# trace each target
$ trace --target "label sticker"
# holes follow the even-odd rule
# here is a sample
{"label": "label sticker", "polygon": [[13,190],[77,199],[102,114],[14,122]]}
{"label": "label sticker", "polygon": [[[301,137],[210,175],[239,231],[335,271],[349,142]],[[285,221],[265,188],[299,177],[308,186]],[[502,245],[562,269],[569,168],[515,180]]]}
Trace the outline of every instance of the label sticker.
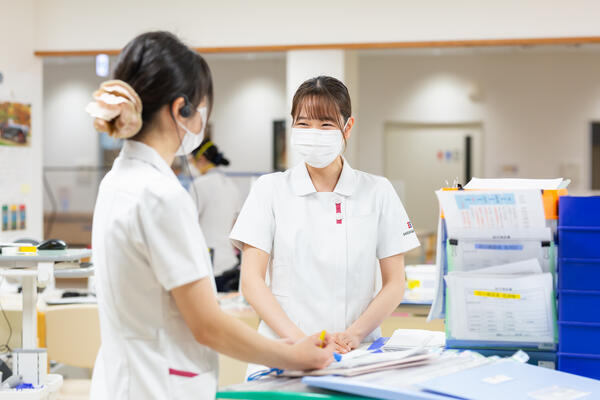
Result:
{"label": "label sticker", "polygon": [[485,378],[482,381],[486,383],[493,384],[498,384],[513,380],[513,379],[514,378],[503,375],[495,375],[497,376],[493,376]]}
{"label": "label sticker", "polygon": [[413,289],[417,288],[421,286],[421,282],[418,280],[410,280],[409,278],[408,283],[408,287],[409,289]]}
{"label": "label sticker", "polygon": [[588,396],[592,393],[588,392],[583,392],[575,389],[564,387],[554,386],[545,388],[532,392],[528,393],[528,397],[532,399],[539,400],[574,400],[583,398]]}
{"label": "label sticker", "polygon": [[518,294],[507,293],[497,292],[483,291],[479,290],[475,290],[474,293],[475,296],[486,297],[498,298],[509,299],[520,299],[522,295]]}

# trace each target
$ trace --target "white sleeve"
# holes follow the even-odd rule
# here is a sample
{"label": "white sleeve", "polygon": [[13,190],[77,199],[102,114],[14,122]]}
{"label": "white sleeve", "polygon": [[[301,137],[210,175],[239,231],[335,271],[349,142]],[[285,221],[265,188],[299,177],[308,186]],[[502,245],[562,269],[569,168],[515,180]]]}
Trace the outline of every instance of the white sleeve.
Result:
{"label": "white sleeve", "polygon": [[394,255],[401,254],[420,246],[419,241],[402,203],[389,180],[384,179],[382,186],[382,208],[379,216],[378,233],[378,237],[376,253],[378,259],[386,258]]}
{"label": "white sleeve", "polygon": [[138,209],[137,221],[145,244],[150,265],[158,280],[167,291],[210,275],[211,264],[207,246],[199,225],[197,218],[193,218],[196,212],[190,197],[181,187],[181,191],[166,191],[159,195],[146,193],[147,199],[141,203]]}
{"label": "white sleeve", "polygon": [[273,245],[275,226],[275,221],[273,211],[273,180],[268,176],[262,176],[254,183],[237,219],[230,236],[233,245],[241,250],[245,244],[255,247],[271,254]]}

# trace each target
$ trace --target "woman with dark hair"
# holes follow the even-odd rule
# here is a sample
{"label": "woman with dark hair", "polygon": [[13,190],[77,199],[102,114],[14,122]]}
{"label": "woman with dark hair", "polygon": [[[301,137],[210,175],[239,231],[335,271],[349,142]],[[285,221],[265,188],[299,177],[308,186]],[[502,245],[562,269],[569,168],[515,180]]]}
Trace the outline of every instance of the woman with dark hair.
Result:
{"label": "woman with dark hair", "polygon": [[[294,95],[292,109],[292,148],[304,157],[304,162],[287,171],[263,176],[255,183],[241,211],[230,237],[243,252],[241,274],[243,294],[262,319],[259,331],[269,337],[299,339],[318,327],[333,332],[337,350],[344,353],[356,348],[362,341],[371,341],[380,336],[379,325],[400,304],[404,290],[404,253],[418,246],[419,242],[402,204],[390,182],[384,178],[353,169],[341,155],[355,122],[352,116],[350,98],[346,86],[334,77],[320,76],[304,82]],[[376,292],[376,269],[381,270],[382,288]],[[270,288],[264,281],[268,269],[270,280]]]}
{"label": "woman with dark hair", "polygon": [[187,155],[201,143],[212,103],[213,89],[210,71],[204,59],[167,32],[151,32],[136,37],[122,51],[114,72],[114,80],[103,83],[86,110],[95,118],[95,128],[117,138],[126,139],[122,151],[100,186],[94,214],[92,240],[102,343],[92,381],[92,399],[214,399],[217,382],[217,351],[247,361],[285,368],[304,369],[325,367],[332,359],[332,344],[323,349],[317,334],[294,344],[266,339],[238,320],[222,312],[217,302],[208,250],[196,217],[197,212],[190,196],[180,184],[170,167],[175,155]]}
{"label": "woman with dark hair", "polygon": [[241,201],[239,192],[233,180],[222,171],[221,166],[228,166],[229,162],[210,139],[206,139],[191,153],[191,159],[200,175],[194,179],[190,186],[189,191],[197,208],[200,226],[205,236],[207,245],[213,250],[213,270],[218,292],[237,291],[239,283],[239,261],[234,249],[228,237],[237,216],[241,207]]}

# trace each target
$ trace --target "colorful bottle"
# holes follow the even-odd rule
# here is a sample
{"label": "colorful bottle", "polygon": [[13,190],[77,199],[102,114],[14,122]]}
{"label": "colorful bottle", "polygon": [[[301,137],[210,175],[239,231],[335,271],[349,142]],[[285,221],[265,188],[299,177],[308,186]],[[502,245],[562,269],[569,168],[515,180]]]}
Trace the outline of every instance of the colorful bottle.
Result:
{"label": "colorful bottle", "polygon": [[19,212],[20,216],[19,221],[19,229],[21,230],[25,230],[26,228],[26,206],[23,204],[21,204],[19,208]]}
{"label": "colorful bottle", "polygon": [[10,209],[11,211],[11,229],[13,230],[17,230],[17,206],[15,205],[11,205]]}
{"label": "colorful bottle", "polygon": [[7,231],[9,227],[9,226],[8,205],[3,205],[2,208],[2,229],[3,231]]}

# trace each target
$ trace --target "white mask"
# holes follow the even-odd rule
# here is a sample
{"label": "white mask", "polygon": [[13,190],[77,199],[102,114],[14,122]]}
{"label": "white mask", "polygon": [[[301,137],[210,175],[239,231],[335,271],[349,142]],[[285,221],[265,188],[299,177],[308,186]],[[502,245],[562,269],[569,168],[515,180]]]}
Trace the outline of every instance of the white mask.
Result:
{"label": "white mask", "polygon": [[342,152],[344,143],[341,130],[330,130],[299,128],[292,128],[292,136],[291,140],[292,146],[303,158],[306,163],[315,168],[324,168],[333,162]]}
{"label": "white mask", "polygon": [[204,138],[205,127],[207,122],[207,107],[205,106],[197,109],[200,114],[202,121],[202,127],[200,133],[193,133],[184,125],[181,122],[177,121],[177,124],[186,132],[181,142],[180,146],[175,154],[177,156],[183,156],[188,155],[201,144]]}

